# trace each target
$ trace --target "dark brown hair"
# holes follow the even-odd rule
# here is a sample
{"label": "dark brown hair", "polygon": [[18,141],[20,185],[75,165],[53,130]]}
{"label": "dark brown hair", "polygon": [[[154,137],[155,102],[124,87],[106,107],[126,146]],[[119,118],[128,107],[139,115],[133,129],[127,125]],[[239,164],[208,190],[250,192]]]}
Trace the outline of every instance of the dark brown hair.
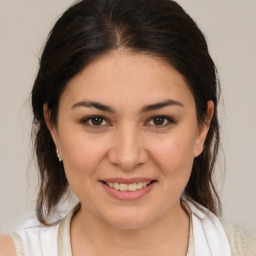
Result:
{"label": "dark brown hair", "polygon": [[217,214],[220,207],[220,201],[213,183],[213,170],[219,146],[219,127],[217,110],[219,85],[215,66],[209,54],[206,41],[202,33],[196,24],[191,18],[176,2],[169,0],[84,0],[78,2],[69,8],[58,20],[50,33],[41,57],[39,70],[32,91],[32,105],[34,116],[33,128],[35,139],[35,146],[41,180],[37,203],[37,215],[40,222],[46,225],[48,218],[66,193],[69,187],[64,171],[63,164],[59,162],[56,156],[56,149],[44,119],[43,106],[47,102],[51,114],[50,118],[52,123],[56,125],[59,99],[68,81],[78,73],[93,60],[106,53],[121,47],[135,52],[141,52],[155,55],[163,59],[176,68],[185,78],[195,98],[198,122],[204,122],[207,110],[207,101],[212,100],[215,105],[213,116],[202,154],[194,159],[192,173],[184,192],[187,198],[195,201]]}

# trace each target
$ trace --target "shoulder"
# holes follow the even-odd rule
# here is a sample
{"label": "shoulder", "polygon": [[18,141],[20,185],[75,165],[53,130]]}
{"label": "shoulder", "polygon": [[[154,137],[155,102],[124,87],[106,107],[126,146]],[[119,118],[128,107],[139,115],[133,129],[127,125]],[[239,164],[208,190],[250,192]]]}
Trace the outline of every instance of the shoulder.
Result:
{"label": "shoulder", "polygon": [[244,229],[229,222],[222,220],[220,220],[224,229],[230,244],[232,255],[238,256],[244,256],[249,255],[253,256],[254,255],[256,256],[256,236],[253,235]]}
{"label": "shoulder", "polygon": [[57,255],[57,248],[58,232],[59,226],[57,223],[56,225],[50,226],[44,226],[40,225],[36,226],[25,227],[17,231],[16,233],[20,238],[23,250],[24,250],[25,255],[38,255],[43,256],[48,255],[49,250],[51,251],[52,255]]}
{"label": "shoulder", "polygon": [[0,234],[0,256],[6,256],[4,255],[12,256],[16,256],[16,252],[14,244],[12,238],[8,235]]}

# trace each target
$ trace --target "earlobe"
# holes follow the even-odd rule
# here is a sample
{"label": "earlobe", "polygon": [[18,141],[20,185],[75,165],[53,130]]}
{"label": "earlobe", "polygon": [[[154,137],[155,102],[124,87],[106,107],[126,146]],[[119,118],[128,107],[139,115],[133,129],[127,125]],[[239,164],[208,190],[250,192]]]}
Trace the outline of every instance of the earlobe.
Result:
{"label": "earlobe", "polygon": [[48,129],[49,129],[52,138],[57,149],[58,147],[59,149],[58,145],[57,132],[55,127],[52,123],[50,119],[50,114],[51,114],[47,103],[45,103],[43,107],[44,118]]}
{"label": "earlobe", "polygon": [[211,100],[207,102],[207,114],[204,122],[200,123],[198,127],[198,131],[195,142],[194,147],[194,157],[195,157],[199,156],[202,152],[204,147],[204,143],[206,139],[208,131],[209,131],[211,121],[213,116],[214,110],[214,104]]}

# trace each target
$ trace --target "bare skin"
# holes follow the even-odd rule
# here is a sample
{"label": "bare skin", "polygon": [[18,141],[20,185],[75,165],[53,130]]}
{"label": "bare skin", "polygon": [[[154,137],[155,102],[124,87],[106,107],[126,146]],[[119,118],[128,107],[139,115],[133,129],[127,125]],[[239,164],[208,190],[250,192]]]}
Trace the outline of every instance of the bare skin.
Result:
{"label": "bare skin", "polygon": [[[117,230],[114,228],[104,227],[101,222],[99,225],[94,225],[95,221],[89,223],[93,223],[93,225],[88,225],[89,221],[85,223],[82,218],[81,214],[76,215],[72,222],[71,229],[71,240],[73,256],[88,255],[94,256],[99,255],[127,256],[131,255],[138,256],[144,255],[150,256],[159,255],[163,256],[176,255],[186,255],[188,249],[189,231],[189,219],[186,213],[181,212],[178,218],[179,220],[173,216],[169,215],[169,220],[160,220],[151,226],[147,226],[137,230]],[[154,230],[152,235],[152,230]]]}
{"label": "bare skin", "polygon": [[[94,61],[69,82],[60,99],[57,125],[50,124],[48,105],[44,106],[45,118],[56,146],[62,159],[69,184],[81,202],[82,208],[73,219],[71,225],[71,240],[73,256],[88,255],[120,256],[133,255],[186,255],[188,246],[189,228],[189,219],[180,204],[180,197],[189,179],[194,158],[202,152],[213,111],[213,102],[208,101],[208,111],[206,123],[199,124],[197,120],[194,98],[183,76],[171,66],[152,56],[143,54],[134,54],[120,50],[108,54]],[[127,178],[145,177],[156,181],[149,193],[136,200],[121,200],[106,193],[106,186],[102,181],[116,177]],[[162,104],[170,101],[172,104]]]}
{"label": "bare skin", "polygon": [[[194,158],[201,154],[213,112],[214,106],[212,101],[208,102],[206,123],[198,124],[194,98],[183,76],[170,65],[155,57],[144,54],[136,54],[121,50],[118,50],[96,59],[70,80],[60,98],[57,124],[51,124],[50,119],[50,111],[45,103],[44,112],[46,122],[63,163],[68,181],[72,189],[81,202],[81,208],[71,221],[71,234],[72,256],[79,256],[85,255],[96,256],[100,255],[109,256],[139,256],[143,255],[152,256],[158,255],[165,256],[173,255],[186,256],[189,239],[189,217],[180,204],[180,198],[188,181],[190,176]],[[108,193],[110,189],[104,180],[119,179],[133,180],[131,179],[151,179],[150,190],[136,199],[121,199]],[[7,255],[13,255],[13,244],[7,239],[9,250]]]}
{"label": "bare skin", "polygon": [[0,256],[16,256],[16,252],[15,249],[14,244],[10,236],[8,235],[0,235]]}

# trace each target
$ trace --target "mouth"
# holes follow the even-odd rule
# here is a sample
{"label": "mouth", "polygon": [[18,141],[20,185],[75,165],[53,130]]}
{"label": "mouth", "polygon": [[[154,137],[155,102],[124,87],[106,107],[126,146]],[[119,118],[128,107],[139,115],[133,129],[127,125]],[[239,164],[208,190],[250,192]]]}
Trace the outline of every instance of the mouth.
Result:
{"label": "mouth", "polygon": [[123,201],[132,201],[137,200],[144,197],[145,196],[150,193],[155,186],[154,186],[157,181],[149,178],[128,178],[130,179],[122,178],[113,178],[109,179],[99,180],[105,190],[110,196]]}
{"label": "mouth", "polygon": [[129,191],[130,192],[134,192],[142,189],[146,187],[151,185],[153,183],[157,181],[155,180],[150,180],[152,181],[147,181],[131,183],[127,184],[128,183],[109,182],[105,181],[100,181],[109,187],[117,191],[121,191],[125,192]]}

